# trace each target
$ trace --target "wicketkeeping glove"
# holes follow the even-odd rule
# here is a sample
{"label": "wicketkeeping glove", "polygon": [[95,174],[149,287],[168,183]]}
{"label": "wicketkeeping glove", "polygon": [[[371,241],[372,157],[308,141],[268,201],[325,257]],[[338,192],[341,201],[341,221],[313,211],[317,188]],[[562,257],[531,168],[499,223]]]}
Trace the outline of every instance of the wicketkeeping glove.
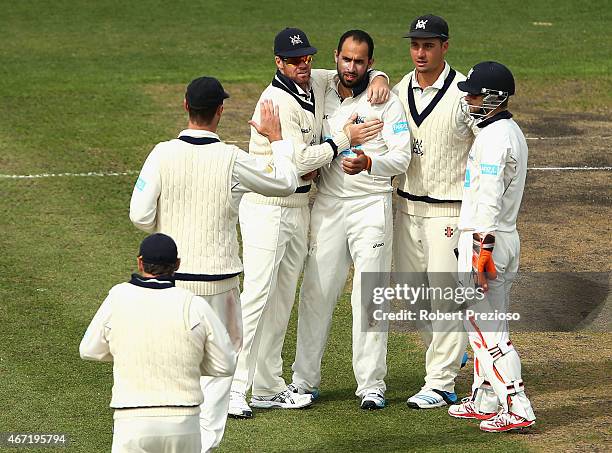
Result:
{"label": "wicketkeeping glove", "polygon": [[482,287],[485,292],[488,291],[488,280],[495,280],[497,276],[495,264],[492,255],[495,243],[495,236],[491,234],[487,234],[473,233],[473,255],[472,260],[473,270],[476,276],[476,282],[478,286]]}

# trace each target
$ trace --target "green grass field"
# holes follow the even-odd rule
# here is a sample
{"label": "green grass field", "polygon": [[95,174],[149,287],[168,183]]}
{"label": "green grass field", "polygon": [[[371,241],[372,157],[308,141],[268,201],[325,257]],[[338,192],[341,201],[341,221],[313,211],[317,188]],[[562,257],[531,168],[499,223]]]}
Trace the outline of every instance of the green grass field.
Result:
{"label": "green grass field", "polygon": [[[315,66],[333,67],[332,51],[341,33],[351,28],[363,28],[374,36],[376,67],[387,72],[394,83],[410,69],[407,43],[401,37],[415,15],[431,12],[445,16],[451,27],[451,47],[447,60],[464,73],[480,60],[496,59],[508,65],[516,74],[518,90],[527,85],[535,103],[545,109],[550,107],[538,92],[555,93],[556,104],[581,111],[609,112],[612,101],[612,44],[609,31],[612,15],[607,1],[459,2],[416,2],[314,1],[292,5],[266,1],[252,3],[214,0],[200,2],[40,1],[0,1],[0,175],[138,170],[154,144],[175,135],[186,121],[180,109],[184,85],[201,74],[216,76],[244,102],[230,104],[221,132],[226,140],[244,140],[249,130],[230,111],[251,112],[259,92],[273,75],[272,43],[275,33],[285,26],[300,26],[319,50]],[[136,250],[143,235],[128,222],[128,205],[135,176],[23,179],[0,178],[0,229],[2,249],[0,291],[0,432],[67,432],[72,443],[66,451],[97,452],[110,451],[112,415],[109,404],[112,375],[110,365],[80,361],[77,347],[88,323],[111,286],[126,279],[134,269]],[[482,435],[474,424],[451,419],[444,411],[410,411],[403,401],[422,385],[424,354],[417,337],[393,332],[389,342],[388,409],[371,414],[359,410],[355,395],[350,352],[350,308],[346,293],[338,306],[323,369],[322,398],[312,409],[297,412],[259,411],[253,421],[229,421],[221,451],[519,451],[548,448],[545,431],[534,446],[525,435]],[[295,315],[285,344],[286,377],[293,358],[295,335]],[[602,439],[600,435],[581,431],[574,438],[598,446]],[[469,391],[469,373],[461,374],[458,393]],[[568,84],[581,90],[555,91]]]}

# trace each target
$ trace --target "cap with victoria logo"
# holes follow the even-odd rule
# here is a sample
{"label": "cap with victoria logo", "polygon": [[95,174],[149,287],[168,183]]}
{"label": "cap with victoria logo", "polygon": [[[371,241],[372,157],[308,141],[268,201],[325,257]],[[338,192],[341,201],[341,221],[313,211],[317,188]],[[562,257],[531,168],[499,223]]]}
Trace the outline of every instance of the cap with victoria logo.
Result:
{"label": "cap with victoria logo", "polygon": [[318,50],[310,45],[308,38],[304,32],[297,28],[286,28],[277,34],[274,41],[274,54],[280,57],[297,57],[316,54]]}
{"label": "cap with victoria logo", "polygon": [[445,41],[449,39],[449,28],[447,22],[441,17],[430,14],[417,17],[411,24],[409,32],[403,37],[408,38],[439,38]]}

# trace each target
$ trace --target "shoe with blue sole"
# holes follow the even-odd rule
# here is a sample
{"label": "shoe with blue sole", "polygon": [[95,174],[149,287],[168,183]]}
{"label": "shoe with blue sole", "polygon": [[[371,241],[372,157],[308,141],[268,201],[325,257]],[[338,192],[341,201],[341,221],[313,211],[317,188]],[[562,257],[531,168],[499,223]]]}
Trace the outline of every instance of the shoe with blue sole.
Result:
{"label": "shoe with blue sole", "polygon": [[457,395],[453,392],[448,392],[435,389],[421,389],[418,393],[414,395],[407,400],[407,406],[414,409],[428,409],[440,407],[457,403]]}
{"label": "shoe with blue sole", "polygon": [[292,383],[287,386],[287,389],[294,393],[301,394],[301,395],[306,394],[312,395],[311,396],[311,397],[313,401],[319,398],[320,394],[319,388],[307,389],[300,385],[298,384]]}

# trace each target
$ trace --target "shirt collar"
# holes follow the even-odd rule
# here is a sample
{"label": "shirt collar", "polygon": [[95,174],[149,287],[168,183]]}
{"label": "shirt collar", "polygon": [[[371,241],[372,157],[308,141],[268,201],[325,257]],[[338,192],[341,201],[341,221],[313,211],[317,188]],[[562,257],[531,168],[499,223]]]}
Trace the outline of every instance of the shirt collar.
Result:
{"label": "shirt collar", "polygon": [[[443,89],[444,82],[450,71],[450,66],[445,60],[445,65],[442,72],[434,83],[434,84],[426,88],[433,88],[437,90]],[[417,79],[417,72],[415,68],[412,75],[412,85],[413,89],[421,89]]]}
{"label": "shirt collar", "polygon": [[312,87],[312,79],[309,80],[308,87],[308,92],[304,90],[292,80],[281,73],[281,71],[277,69],[275,76],[278,80],[282,83],[291,91],[301,97],[307,100],[310,100],[311,93]]}
{"label": "shirt collar", "polygon": [[[370,82],[370,72],[373,70],[369,69],[366,74],[362,81],[357,85],[352,88],[352,98],[356,98],[366,90]],[[334,86],[337,94],[341,99],[339,87],[340,81],[338,74],[334,75]]]}
{"label": "shirt collar", "polygon": [[219,140],[219,136],[215,133],[206,130],[194,129],[185,129],[178,134],[178,137],[185,136],[200,138],[203,137],[214,138]]}
{"label": "shirt collar", "polygon": [[162,275],[154,277],[145,277],[135,273],[131,277],[130,284],[141,287],[152,289],[165,289],[174,287],[175,285],[174,277],[169,275]]}
{"label": "shirt collar", "polygon": [[504,119],[509,119],[513,116],[508,110],[504,110],[492,116],[478,123],[477,122],[477,127],[482,128],[483,128],[499,120]]}

